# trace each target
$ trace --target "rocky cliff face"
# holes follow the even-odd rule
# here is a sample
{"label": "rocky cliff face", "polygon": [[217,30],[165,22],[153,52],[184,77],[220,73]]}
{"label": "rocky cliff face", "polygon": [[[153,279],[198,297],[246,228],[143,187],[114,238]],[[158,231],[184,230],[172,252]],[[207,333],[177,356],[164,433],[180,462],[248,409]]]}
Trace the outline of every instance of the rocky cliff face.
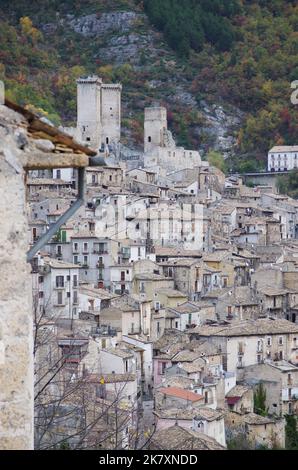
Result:
{"label": "rocky cliff face", "polygon": [[[120,66],[124,64],[130,64],[136,77],[140,77],[136,94],[133,89],[128,91],[124,83],[123,106],[123,117],[133,117],[136,113],[141,113],[144,106],[160,104],[166,105],[169,110],[176,109],[186,113],[198,113],[198,124],[193,126],[193,136],[199,150],[204,153],[210,146],[222,152],[227,156],[233,153],[233,147],[235,143],[235,131],[239,126],[241,119],[241,114],[238,110],[230,108],[226,109],[221,105],[209,105],[203,101],[198,101],[191,91],[191,77],[186,77],[183,69],[177,62],[173,53],[165,43],[161,34],[152,28],[147,19],[146,15],[132,11],[114,11],[76,17],[72,15],[58,18],[56,23],[42,25],[43,33],[47,35],[55,34],[56,29],[61,27],[68,31],[75,31],[78,42],[80,36],[90,39],[90,46],[94,51],[94,60],[99,60],[104,65]],[[124,134],[127,144],[132,148],[135,144],[130,131],[124,124]]]}

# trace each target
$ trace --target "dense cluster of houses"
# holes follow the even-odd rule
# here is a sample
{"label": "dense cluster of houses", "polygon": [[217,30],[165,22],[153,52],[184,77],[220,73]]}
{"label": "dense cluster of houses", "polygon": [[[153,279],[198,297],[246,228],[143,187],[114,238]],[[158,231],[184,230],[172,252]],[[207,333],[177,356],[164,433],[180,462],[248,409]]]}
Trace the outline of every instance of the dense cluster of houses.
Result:
{"label": "dense cluster of houses", "polygon": [[[154,449],[225,449],[230,440],[244,439],[250,447],[285,447],[285,415],[298,415],[298,201],[282,196],[269,186],[249,188],[239,180],[231,179],[201,159],[198,153],[177,148],[166,126],[166,114],[164,108],[151,108],[145,112],[145,152],[143,165],[130,168],[121,157],[109,154],[108,137],[105,143],[106,166],[87,168],[85,178],[86,190],[85,203],[64,224],[32,260],[32,281],[36,335],[39,347],[36,352],[37,376],[36,390],[42,398],[51,368],[58,367],[59,385],[54,381],[47,394],[62,396],[69,385],[81,384],[76,392],[78,404],[87,391],[92,404],[85,413],[89,423],[100,410],[102,418],[94,426],[94,447],[100,434],[102,448],[135,448],[141,445]],[[33,246],[75,201],[79,183],[75,171],[32,172],[27,182],[30,220],[29,243]],[[75,446],[77,441],[72,432],[75,422],[66,420],[44,433],[50,441],[57,433],[57,427],[69,445]],[[256,406],[257,396],[264,393],[264,410]],[[113,434],[108,432],[117,420],[118,427]],[[175,171],[175,152],[180,158]]]}

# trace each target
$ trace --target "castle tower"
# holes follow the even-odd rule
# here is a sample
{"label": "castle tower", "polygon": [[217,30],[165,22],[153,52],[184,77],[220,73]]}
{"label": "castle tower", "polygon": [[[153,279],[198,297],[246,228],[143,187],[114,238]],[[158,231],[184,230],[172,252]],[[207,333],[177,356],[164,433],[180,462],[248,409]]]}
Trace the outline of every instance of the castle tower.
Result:
{"label": "castle tower", "polygon": [[101,145],[101,90],[102,80],[96,76],[90,76],[77,79],[77,127],[79,134],[81,140],[95,149],[98,149]]}
{"label": "castle tower", "polygon": [[102,84],[101,87],[101,143],[105,145],[113,143],[120,143],[121,125],[121,96],[122,86],[119,84]]}
{"label": "castle tower", "polygon": [[148,108],[145,108],[144,129],[144,151],[146,152],[157,146],[164,147],[164,136],[167,130],[167,112],[166,108],[162,107],[152,107]]}

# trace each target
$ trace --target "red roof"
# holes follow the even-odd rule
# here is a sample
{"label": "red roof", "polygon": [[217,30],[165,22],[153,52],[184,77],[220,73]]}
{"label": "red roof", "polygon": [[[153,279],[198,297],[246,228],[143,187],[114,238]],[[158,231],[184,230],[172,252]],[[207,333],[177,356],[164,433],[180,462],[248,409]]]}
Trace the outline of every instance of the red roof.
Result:
{"label": "red roof", "polygon": [[239,401],[241,397],[240,397],[234,396],[236,397],[226,397],[227,403],[229,405],[233,405]]}
{"label": "red roof", "polygon": [[194,392],[177,387],[165,387],[167,388],[163,388],[159,389],[160,392],[166,395],[172,396],[174,397],[183,399],[188,401],[195,402],[203,399],[203,396]]}

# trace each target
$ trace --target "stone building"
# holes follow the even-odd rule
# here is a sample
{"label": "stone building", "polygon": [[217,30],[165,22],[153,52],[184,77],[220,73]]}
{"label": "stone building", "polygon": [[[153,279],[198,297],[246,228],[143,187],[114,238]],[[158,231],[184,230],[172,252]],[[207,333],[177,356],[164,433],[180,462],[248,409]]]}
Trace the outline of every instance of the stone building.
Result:
{"label": "stone building", "polygon": [[225,447],[226,446],[225,437],[224,414],[221,410],[216,410],[206,407],[201,407],[199,410],[195,408],[181,409],[180,408],[164,409],[158,410],[154,413],[156,417],[156,427],[157,431],[161,429],[166,429],[172,426],[176,423],[183,428],[195,431],[199,433],[203,433],[208,436],[216,440],[220,444]]}
{"label": "stone building", "polygon": [[39,257],[37,261],[39,263],[34,265],[32,278],[33,282],[34,308],[41,315],[55,319],[60,318],[75,319],[79,317],[79,297],[78,293],[79,283],[79,267],[76,265],[47,257]]}
{"label": "stone building", "polygon": [[297,348],[298,326],[286,320],[282,319],[276,320],[268,318],[269,319],[263,319],[240,321],[236,321],[230,324],[214,326],[201,326],[188,331],[191,337],[195,337],[206,340],[217,346],[224,356],[224,360],[223,369],[229,372],[236,372],[239,377],[243,368],[255,364],[262,363],[265,359],[280,360],[285,359],[297,364]]}
{"label": "stone building", "polygon": [[118,144],[120,140],[121,120],[121,92],[122,88],[120,84],[103,84],[102,80],[96,76],[90,76],[88,77],[83,77],[77,80],[77,105],[78,109],[77,122],[77,129],[80,139],[97,149],[113,143]]}
{"label": "stone building", "polygon": [[243,378],[247,384],[248,383],[257,388],[259,384],[262,384],[266,392],[266,405],[270,414],[274,414],[278,416],[282,416],[288,414],[293,414],[298,415],[298,367],[286,361],[278,361],[276,362],[269,362],[261,364],[253,365],[246,367],[243,372]]}
{"label": "stone building", "polygon": [[176,171],[180,169],[191,168],[202,165],[201,158],[199,152],[192,150],[186,150],[181,147],[177,147],[171,133],[168,129],[167,122],[167,113],[166,108],[160,107],[145,108],[144,135],[144,162],[145,168],[156,169],[162,168],[165,174],[171,171]]}
{"label": "stone building", "polygon": [[292,145],[294,146],[275,146],[269,150],[268,155],[268,171],[288,171],[297,168],[298,162],[298,146]]}
{"label": "stone building", "polygon": [[270,449],[275,448],[279,448],[283,449],[285,446],[285,420],[282,418],[264,417],[251,412],[243,415],[233,412],[228,412],[225,417],[225,422],[227,434],[230,437],[236,438],[242,436],[246,439],[250,448],[255,449],[263,447],[267,447]]}

